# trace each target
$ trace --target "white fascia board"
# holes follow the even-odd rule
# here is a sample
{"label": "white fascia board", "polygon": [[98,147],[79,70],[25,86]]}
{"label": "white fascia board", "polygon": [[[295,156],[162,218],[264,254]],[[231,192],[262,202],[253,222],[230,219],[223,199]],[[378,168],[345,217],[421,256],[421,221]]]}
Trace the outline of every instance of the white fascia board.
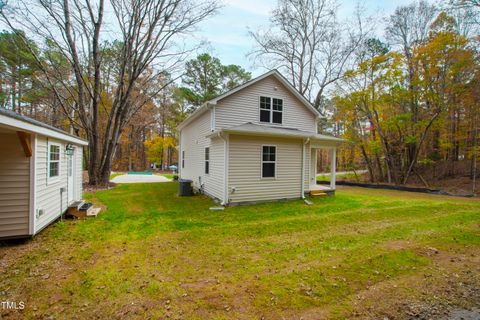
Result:
{"label": "white fascia board", "polygon": [[306,98],[302,95],[291,85],[289,81],[286,80],[284,76],[283,76],[276,70],[272,70],[266,73],[231,90],[222,95],[219,96],[209,101],[209,103],[213,103],[215,104],[220,100],[235,93],[264,79],[272,75],[278,80],[295,96],[313,113],[320,118],[321,115]]}
{"label": "white fascia board", "polygon": [[318,137],[317,135],[310,135],[290,134],[270,132],[247,131],[243,130],[227,129],[221,129],[223,130],[213,132],[205,137],[211,137],[217,135],[221,132],[232,134],[255,136],[281,137],[287,138],[300,139],[309,139],[313,142],[319,143],[326,142],[340,144],[347,142],[348,140],[343,139],[334,137],[330,137],[326,136],[322,137]]}
{"label": "white fascia board", "polygon": [[58,139],[59,140],[70,142],[75,144],[84,146],[88,145],[88,142],[82,139],[78,138],[53,130],[39,126],[16,119],[4,115],[0,115],[0,124],[10,128],[13,130],[17,130],[26,131],[31,133],[35,133],[46,136]]}
{"label": "white fascia board", "polygon": [[176,129],[181,130],[187,125],[214,105],[216,103],[208,102],[198,108],[183,121],[176,127],[178,128]]}

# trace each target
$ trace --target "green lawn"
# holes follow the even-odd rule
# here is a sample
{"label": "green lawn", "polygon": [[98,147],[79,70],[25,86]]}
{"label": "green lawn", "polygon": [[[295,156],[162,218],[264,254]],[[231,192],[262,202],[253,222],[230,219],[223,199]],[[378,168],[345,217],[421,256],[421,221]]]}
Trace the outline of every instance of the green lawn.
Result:
{"label": "green lawn", "polygon": [[0,315],[6,317],[53,318],[148,319],[306,319],[339,318],[405,318],[410,305],[451,305],[469,307],[479,302],[480,201],[396,192],[348,188],[338,190],[335,197],[315,198],[309,207],[302,200],[228,208],[223,211],[209,211],[214,202],[204,197],[176,197],[177,183],[126,184],[88,196],[90,200],[109,208],[94,219],[83,221],[64,221],[51,226],[34,239],[22,245],[0,247],[1,266],[0,300],[25,301],[27,308],[23,312],[0,310]]}
{"label": "green lawn", "polygon": [[[357,176],[353,173],[343,173],[341,174],[336,174],[336,180],[343,180],[356,181],[361,178],[361,176],[363,175],[359,174]],[[317,182],[318,181],[330,181],[330,174],[321,174],[316,177]]]}

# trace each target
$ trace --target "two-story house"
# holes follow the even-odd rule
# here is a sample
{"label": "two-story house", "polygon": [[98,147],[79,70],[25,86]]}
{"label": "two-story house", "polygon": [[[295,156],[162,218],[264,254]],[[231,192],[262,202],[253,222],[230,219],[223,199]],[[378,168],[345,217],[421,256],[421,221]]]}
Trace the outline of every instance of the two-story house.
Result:
{"label": "two-story house", "polygon": [[335,137],[317,134],[317,123],[321,114],[277,71],[273,70],[207,102],[199,108],[178,126],[180,134],[179,157],[179,170],[180,178],[193,180],[194,188],[218,200],[224,205],[230,204],[298,198],[303,198],[305,194],[323,187],[316,185],[316,176],[317,148],[329,149],[331,162],[331,184],[327,191],[335,191],[335,168],[336,148],[344,141]]}

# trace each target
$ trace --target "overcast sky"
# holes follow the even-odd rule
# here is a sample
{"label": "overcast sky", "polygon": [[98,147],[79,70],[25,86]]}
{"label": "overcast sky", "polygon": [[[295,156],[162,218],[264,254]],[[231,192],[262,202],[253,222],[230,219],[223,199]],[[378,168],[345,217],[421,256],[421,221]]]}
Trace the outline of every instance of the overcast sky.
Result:
{"label": "overcast sky", "polygon": [[[268,26],[269,22],[269,14],[276,4],[277,0],[223,0],[224,6],[217,15],[204,22],[200,26],[200,31],[197,35],[198,39],[205,40],[210,43],[210,47],[209,51],[216,56],[225,64],[238,64],[257,75],[265,70],[259,69],[254,69],[252,62],[245,56],[253,49],[253,41],[248,35],[248,30],[256,30],[262,26]],[[370,15],[388,16],[395,11],[396,6],[410,4],[414,0],[363,0],[362,3]],[[339,0],[340,6],[339,16],[343,18],[351,16],[358,2],[357,0]],[[383,35],[383,30],[378,30],[379,36]]]}

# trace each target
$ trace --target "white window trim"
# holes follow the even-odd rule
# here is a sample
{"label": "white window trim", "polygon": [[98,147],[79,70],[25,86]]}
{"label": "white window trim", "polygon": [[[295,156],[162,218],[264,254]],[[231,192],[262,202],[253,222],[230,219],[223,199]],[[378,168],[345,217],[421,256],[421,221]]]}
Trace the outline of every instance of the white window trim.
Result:
{"label": "white window trim", "polygon": [[[283,126],[284,120],[284,107],[285,109],[284,99],[277,96],[259,95],[258,98],[258,123],[263,124],[268,124],[276,126]],[[261,99],[262,97],[269,98],[271,99],[271,103],[270,116],[269,122],[265,122],[260,120],[261,110]],[[282,115],[282,122],[280,123],[274,123],[273,120],[273,99],[283,100],[282,101],[282,111],[274,111],[276,112],[280,112]]]}
{"label": "white window trim", "polygon": [[[204,170],[203,170],[205,175],[208,176],[210,175],[211,169],[211,165],[210,167],[211,161],[211,150],[210,146],[206,146],[205,148],[204,146]],[[209,159],[207,160],[205,159],[206,151],[207,147],[209,151]],[[208,173],[205,172],[207,161],[208,163],[208,169],[209,167]]]}
{"label": "white window trim", "polygon": [[[47,144],[47,184],[56,183],[60,181],[61,172],[62,164],[62,148],[60,143],[54,142],[49,141]],[[58,164],[59,162],[58,169],[58,175],[53,177],[50,176],[50,165],[51,161],[50,156],[50,147],[52,146],[58,146],[59,148],[59,157]]]}
{"label": "white window trim", "polygon": [[[264,144],[261,146],[260,155],[261,153],[260,164],[260,179],[263,180],[276,180],[277,178],[277,171],[278,153],[278,149],[277,145],[269,144]],[[263,147],[275,147],[275,161],[263,161]],[[274,176],[272,177],[263,177],[263,163],[274,163]]]}

